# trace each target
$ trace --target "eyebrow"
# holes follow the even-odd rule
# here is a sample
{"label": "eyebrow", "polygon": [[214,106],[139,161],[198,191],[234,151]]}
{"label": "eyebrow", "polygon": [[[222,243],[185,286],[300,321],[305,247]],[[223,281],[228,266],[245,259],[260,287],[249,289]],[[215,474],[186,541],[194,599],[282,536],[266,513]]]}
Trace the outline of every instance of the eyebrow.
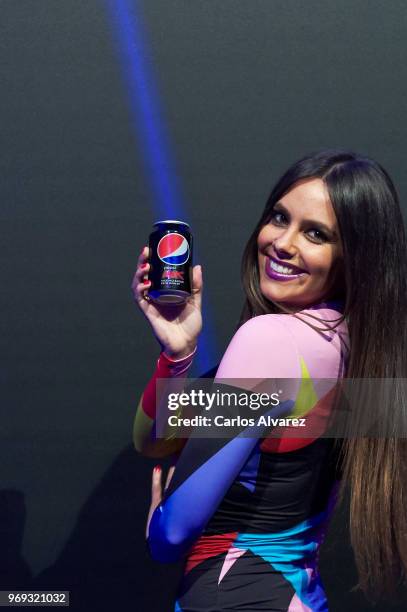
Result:
{"label": "eyebrow", "polygon": [[[312,224],[321,229],[325,231],[329,234],[336,238],[338,238],[338,236],[337,232],[333,229],[332,229],[322,222],[310,219],[305,220],[308,224]],[[273,210],[275,210],[277,207],[283,211],[286,215],[290,216],[290,214],[282,202],[279,201],[274,204]]]}

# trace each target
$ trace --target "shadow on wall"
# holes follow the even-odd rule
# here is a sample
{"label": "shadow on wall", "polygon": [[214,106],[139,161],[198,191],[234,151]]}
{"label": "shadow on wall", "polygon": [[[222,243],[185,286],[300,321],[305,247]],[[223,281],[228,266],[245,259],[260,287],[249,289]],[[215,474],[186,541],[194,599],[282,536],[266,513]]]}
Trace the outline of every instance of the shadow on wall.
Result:
{"label": "shadow on wall", "polygon": [[0,586],[1,590],[10,589],[16,590],[26,588],[31,582],[32,576],[30,568],[23,558],[22,553],[22,543],[23,539],[26,515],[26,511],[23,492],[15,490],[2,490],[0,493]]}
{"label": "shadow on wall", "polygon": [[73,531],[56,562],[36,576],[32,583],[36,589],[58,589],[70,591],[70,609],[87,612],[91,610],[150,611],[164,612],[173,608],[176,587],[182,571],[181,564],[164,565],[153,562],[149,557],[145,542],[144,531],[149,502],[148,495],[151,485],[151,460],[140,457],[130,444],[119,455],[81,510]]}

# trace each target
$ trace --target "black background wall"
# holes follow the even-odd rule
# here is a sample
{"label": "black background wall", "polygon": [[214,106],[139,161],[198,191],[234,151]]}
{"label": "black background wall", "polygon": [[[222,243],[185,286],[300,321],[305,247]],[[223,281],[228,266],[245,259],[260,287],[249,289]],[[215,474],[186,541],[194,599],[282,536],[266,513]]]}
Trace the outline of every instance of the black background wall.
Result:
{"label": "black background wall", "polygon": [[[149,501],[150,473],[155,461],[138,456],[131,446],[132,421],[140,393],[152,372],[159,347],[131,299],[130,286],[138,255],[156,218],[156,202],[146,168],[142,141],[132,114],[108,3],[94,0],[2,0],[1,5],[1,136],[2,300],[1,334],[4,343],[0,478],[0,588],[70,588],[73,609],[169,611],[180,567],[152,564],[142,538]],[[243,301],[239,277],[240,254],[275,180],[289,164],[304,154],[324,146],[346,147],[376,158],[392,175],[404,204],[407,193],[405,162],[407,78],[406,6],[404,1],[228,0],[146,0],[137,4],[146,31],[146,54],[154,72],[173,162],[199,249],[216,343],[213,353],[214,366],[230,338]],[[347,534],[347,505],[335,515],[322,555],[321,567],[333,612],[372,609],[362,596],[348,591],[357,581]],[[398,606],[384,605],[380,610],[405,610],[407,597]]]}

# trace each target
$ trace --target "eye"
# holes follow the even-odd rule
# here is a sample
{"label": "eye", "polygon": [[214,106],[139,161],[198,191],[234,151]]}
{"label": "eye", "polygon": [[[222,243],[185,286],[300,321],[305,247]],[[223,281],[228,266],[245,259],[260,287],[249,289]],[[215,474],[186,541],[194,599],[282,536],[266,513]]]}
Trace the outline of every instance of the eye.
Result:
{"label": "eye", "polygon": [[323,242],[327,241],[327,237],[325,235],[321,230],[316,229],[312,229],[308,231],[308,233],[309,235],[312,231],[313,233],[318,235],[310,236],[313,241],[318,242]]}
{"label": "eye", "polygon": [[272,222],[279,225],[285,222],[280,219],[282,217],[285,221],[286,219],[286,218],[284,214],[280,212],[276,211],[273,211],[271,215],[270,222]]}

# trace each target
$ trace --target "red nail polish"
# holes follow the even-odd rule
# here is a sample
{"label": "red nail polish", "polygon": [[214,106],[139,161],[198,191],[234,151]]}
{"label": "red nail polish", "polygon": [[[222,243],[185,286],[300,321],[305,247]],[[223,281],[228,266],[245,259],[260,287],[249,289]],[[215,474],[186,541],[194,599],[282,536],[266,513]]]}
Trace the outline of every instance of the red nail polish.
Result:
{"label": "red nail polish", "polygon": [[145,263],[141,265],[141,269],[146,269],[148,267],[148,263]]}
{"label": "red nail polish", "polygon": [[154,468],[154,471],[158,471],[157,472],[161,471],[161,467],[160,465],[156,465]]}
{"label": "red nail polish", "polygon": [[143,283],[145,285],[147,285],[151,282],[149,280],[145,279],[144,278]]}

